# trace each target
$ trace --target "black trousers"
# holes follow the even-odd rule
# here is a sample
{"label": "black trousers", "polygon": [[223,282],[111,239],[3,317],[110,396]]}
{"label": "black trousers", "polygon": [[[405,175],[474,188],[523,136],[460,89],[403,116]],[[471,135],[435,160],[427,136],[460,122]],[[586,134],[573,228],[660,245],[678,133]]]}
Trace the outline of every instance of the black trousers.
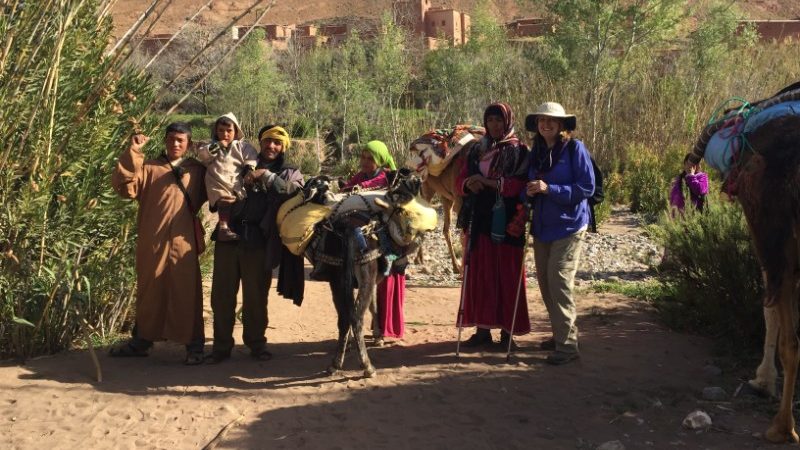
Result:
{"label": "black trousers", "polygon": [[217,242],[215,246],[213,277],[211,295],[211,305],[213,313],[213,330],[214,334],[213,351],[229,355],[234,345],[233,330],[236,317],[237,296],[240,284],[242,288],[242,308],[243,342],[254,352],[264,349],[267,341],[265,335],[268,322],[268,295],[273,275],[266,268],[266,252],[263,247],[249,248],[236,242]]}

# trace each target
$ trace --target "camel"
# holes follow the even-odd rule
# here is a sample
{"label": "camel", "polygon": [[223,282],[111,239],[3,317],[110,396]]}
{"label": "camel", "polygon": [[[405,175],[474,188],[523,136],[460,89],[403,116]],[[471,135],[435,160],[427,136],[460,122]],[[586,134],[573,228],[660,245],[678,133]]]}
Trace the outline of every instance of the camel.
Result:
{"label": "camel", "polygon": [[[455,182],[464,163],[464,159],[470,149],[485,133],[483,127],[458,125],[451,129],[445,130],[435,130],[427,133],[412,142],[410,146],[411,154],[405,165],[415,171],[422,180],[420,195],[429,203],[434,195],[438,194],[442,204],[443,214],[443,233],[448,249],[454,273],[461,273],[461,263],[455,254],[450,231],[451,219],[453,212],[457,218],[463,202],[462,197],[457,194]],[[424,264],[424,257],[423,246],[420,246],[415,263]]]}
{"label": "camel", "polygon": [[[763,360],[751,385],[773,393],[775,381],[774,355],[776,348],[785,373],[779,409],[765,435],[769,441],[779,443],[788,441],[799,442],[792,410],[797,374],[800,342],[797,336],[800,271],[800,115],[789,114],[769,119],[757,128],[744,133],[744,144],[740,150],[726,184],[735,188],[735,193],[745,215],[758,259],[761,265],[765,288],[764,314],[767,325]],[[690,154],[690,161],[697,162],[703,157],[709,139],[732,118],[728,116],[709,125],[704,131]],[[780,91],[779,95],[754,104],[762,110],[781,103],[800,100],[800,89]]]}
{"label": "camel", "polygon": [[[305,255],[312,263],[319,279],[325,279],[329,282],[337,315],[337,325],[339,333],[337,348],[328,372],[332,375],[342,369],[349,337],[353,337],[365,377],[373,377],[376,371],[369,358],[362,330],[366,310],[375,303],[376,287],[385,277],[385,264],[404,265],[407,261],[407,255],[417,251],[417,243],[423,233],[435,228],[437,218],[436,211],[415,199],[420,189],[420,182],[415,176],[396,180],[388,190],[378,190],[354,193],[338,200],[328,218],[317,225],[316,237],[305,249]],[[391,263],[383,257],[389,252],[400,257]],[[357,286],[358,295],[353,294]]]}

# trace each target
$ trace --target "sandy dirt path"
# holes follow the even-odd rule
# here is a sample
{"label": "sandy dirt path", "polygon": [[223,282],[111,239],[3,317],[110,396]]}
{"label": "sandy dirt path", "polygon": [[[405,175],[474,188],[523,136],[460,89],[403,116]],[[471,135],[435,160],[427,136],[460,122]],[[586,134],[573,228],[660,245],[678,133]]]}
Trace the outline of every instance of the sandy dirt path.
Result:
{"label": "sandy dirt path", "polygon": [[[579,294],[582,360],[569,366],[553,367],[544,364],[545,353],[533,349],[549,333],[541,300],[534,288],[527,289],[535,332],[518,340],[523,350],[507,365],[503,354],[489,351],[462,354],[460,361],[454,358],[458,288],[409,287],[406,312],[407,334],[403,341],[369,350],[379,376],[363,380],[355,358],[347,357],[346,370],[333,378],[325,373],[336,334],[333,308],[326,284],[309,282],[305,303],[300,309],[271,293],[268,337],[275,358],[267,363],[250,360],[245,348],[238,345],[231,360],[216,366],[184,367],[182,347],[160,342],[148,358],[117,359],[101,356],[105,381],[93,383],[93,369],[87,352],[75,351],[31,361],[26,366],[0,366],[0,449],[125,449],[130,448],[201,449],[226,425],[243,415],[217,448],[296,449],[409,448],[594,448],[606,441],[619,440],[628,448],[774,448],[752,434],[764,432],[773,406],[761,406],[758,413],[737,402],[708,403],[698,399],[702,388],[716,382],[706,380],[702,369],[710,359],[709,343],[701,338],[671,332],[656,323],[653,315],[644,304],[613,294]],[[698,433],[682,429],[681,420],[696,407],[708,411],[714,419],[714,429]],[[726,373],[715,381],[731,393],[738,380]]]}

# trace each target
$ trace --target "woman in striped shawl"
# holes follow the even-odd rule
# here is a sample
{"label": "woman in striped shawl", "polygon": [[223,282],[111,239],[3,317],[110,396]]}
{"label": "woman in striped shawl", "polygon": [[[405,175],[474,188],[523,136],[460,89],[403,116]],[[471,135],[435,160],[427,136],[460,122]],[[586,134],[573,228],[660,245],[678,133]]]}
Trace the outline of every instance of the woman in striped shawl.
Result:
{"label": "woman in striped shawl", "polygon": [[[463,344],[468,347],[477,347],[493,343],[490,329],[501,328],[501,349],[505,349],[511,336],[530,333],[530,324],[524,288],[518,289],[523,260],[524,236],[512,236],[505,233],[505,228],[515,215],[526,180],[528,149],[517,137],[514,130],[514,117],[511,107],[505,103],[492,103],[484,111],[484,126],[487,132],[479,144],[471,147],[456,183],[456,189],[465,199],[457,224],[468,235],[466,284],[464,288],[463,326],[477,326],[477,332]],[[517,307],[516,320],[512,327],[515,303]],[[515,298],[519,290],[519,301]]]}

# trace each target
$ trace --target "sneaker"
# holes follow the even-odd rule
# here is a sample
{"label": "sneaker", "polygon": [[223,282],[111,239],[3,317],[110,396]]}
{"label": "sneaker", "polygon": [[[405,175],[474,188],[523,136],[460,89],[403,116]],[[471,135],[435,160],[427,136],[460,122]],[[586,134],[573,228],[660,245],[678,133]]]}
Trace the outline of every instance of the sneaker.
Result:
{"label": "sneaker", "polygon": [[221,242],[237,241],[239,238],[238,234],[234,232],[229,228],[225,227],[220,227],[217,233],[217,240]]}
{"label": "sneaker", "polygon": [[492,344],[493,342],[491,335],[489,330],[483,329],[478,329],[478,331],[474,334],[462,344],[465,347],[477,347],[488,344]]}
{"label": "sneaker", "polygon": [[551,338],[541,342],[539,345],[540,350],[547,351],[554,351],[556,347],[554,338]]}
{"label": "sneaker", "polygon": [[578,359],[580,354],[576,353],[571,353],[560,351],[555,351],[546,357],[546,362],[551,365],[563,365]]}

